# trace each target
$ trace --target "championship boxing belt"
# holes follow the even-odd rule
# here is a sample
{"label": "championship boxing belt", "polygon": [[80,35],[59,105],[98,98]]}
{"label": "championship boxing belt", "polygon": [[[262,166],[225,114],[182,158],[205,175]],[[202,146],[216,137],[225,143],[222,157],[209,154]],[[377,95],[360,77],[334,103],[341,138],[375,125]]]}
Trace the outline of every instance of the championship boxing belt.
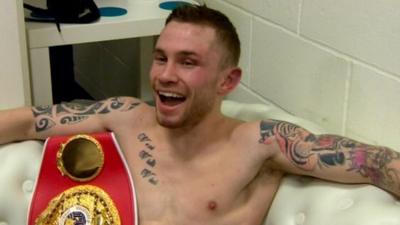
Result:
{"label": "championship boxing belt", "polygon": [[28,219],[28,225],[40,225],[44,224],[57,225],[138,225],[136,198],[133,182],[127,164],[117,143],[113,133],[99,133],[97,134],[54,137],[47,139],[44,148],[42,163],[31,202]]}

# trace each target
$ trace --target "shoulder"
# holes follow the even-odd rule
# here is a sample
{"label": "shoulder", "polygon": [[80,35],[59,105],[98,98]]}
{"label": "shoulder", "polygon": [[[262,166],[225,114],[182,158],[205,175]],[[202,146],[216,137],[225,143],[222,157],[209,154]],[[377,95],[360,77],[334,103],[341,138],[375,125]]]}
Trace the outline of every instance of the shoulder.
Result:
{"label": "shoulder", "polygon": [[144,104],[144,102],[139,99],[133,97],[125,96],[117,96],[115,97],[111,97],[98,102],[100,104],[107,105],[113,109],[118,109],[123,108],[128,109],[128,110],[133,108],[142,104]]}
{"label": "shoulder", "polygon": [[297,125],[290,122],[270,119],[264,119],[266,120],[261,120],[250,122],[245,122],[239,125],[235,131],[236,135],[250,138],[253,142],[255,138],[261,144],[265,144],[268,138],[276,138],[278,134],[278,136],[293,136],[294,134],[305,133],[310,134],[307,130]]}
{"label": "shoulder", "polygon": [[144,110],[149,110],[151,107],[146,103],[139,99],[132,97],[123,96],[120,96],[116,97],[112,97],[96,103],[98,107],[103,109],[104,113],[105,114],[111,112],[121,113],[128,112],[134,112]]}
{"label": "shoulder", "polygon": [[243,121],[238,123],[238,125],[236,126],[232,135],[236,137],[233,138],[239,137],[243,137],[241,138],[247,140],[255,142],[254,141],[258,142],[262,136],[262,133],[263,127],[266,122],[271,120],[257,120],[255,121],[245,122]]}
{"label": "shoulder", "polygon": [[269,122],[270,120],[259,120],[255,121],[247,122],[242,122],[237,125],[233,131],[231,137],[231,141],[234,145],[238,146],[245,151],[250,151],[257,154],[257,157],[262,157],[260,158],[266,159],[270,157],[276,149],[272,148],[268,148],[265,144],[263,140],[265,130],[264,126],[265,126],[266,121]]}
{"label": "shoulder", "polygon": [[122,96],[118,97],[112,97],[99,102],[95,103],[99,109],[99,114],[104,115],[104,120],[107,124],[107,127],[111,127],[123,125],[124,126],[129,125],[133,123],[137,123],[151,117],[153,115],[154,109],[145,102],[139,99],[131,97]]}

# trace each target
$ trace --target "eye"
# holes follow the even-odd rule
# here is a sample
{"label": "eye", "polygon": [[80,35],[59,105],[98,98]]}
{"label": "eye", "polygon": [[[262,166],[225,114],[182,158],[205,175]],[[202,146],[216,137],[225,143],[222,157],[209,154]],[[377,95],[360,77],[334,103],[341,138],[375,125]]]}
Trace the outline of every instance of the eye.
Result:
{"label": "eye", "polygon": [[155,55],[153,59],[153,61],[157,63],[158,64],[165,64],[163,63],[167,62],[167,58],[165,56],[161,55]]}
{"label": "eye", "polygon": [[197,65],[196,61],[195,61],[191,59],[185,59],[183,60],[182,60],[181,64],[185,67],[193,67]]}

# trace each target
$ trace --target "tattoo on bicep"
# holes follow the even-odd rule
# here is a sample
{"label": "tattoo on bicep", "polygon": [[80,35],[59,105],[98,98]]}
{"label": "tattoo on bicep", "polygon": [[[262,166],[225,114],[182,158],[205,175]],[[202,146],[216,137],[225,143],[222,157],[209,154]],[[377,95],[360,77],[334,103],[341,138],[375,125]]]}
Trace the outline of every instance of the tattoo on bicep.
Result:
{"label": "tattoo on bicep", "polygon": [[157,175],[153,171],[157,163],[153,155],[153,151],[155,150],[155,146],[152,143],[151,139],[144,133],[140,133],[137,137],[137,138],[140,142],[144,143],[144,149],[140,151],[139,152],[139,158],[146,163],[146,168],[142,169],[141,173],[139,174],[143,177],[141,178],[147,179],[149,183],[153,185],[157,185],[158,183]]}
{"label": "tattoo on bicep", "polygon": [[346,160],[345,153],[340,150],[345,149],[354,148],[357,144],[352,140],[333,135],[321,135],[317,136],[296,125],[290,123],[270,120],[271,121],[262,121],[260,125],[260,134],[261,136],[260,143],[270,144],[273,137],[277,140],[281,151],[285,154],[288,159],[298,167],[307,170],[313,170],[318,165],[319,168],[323,167],[340,166],[345,164]]}
{"label": "tattoo on bicep", "polygon": [[60,119],[60,124],[68,124],[70,125],[78,123],[89,118],[89,116],[79,115],[68,115],[70,116],[65,116]]}
{"label": "tattoo on bicep", "polygon": [[136,103],[131,103],[126,110],[123,111],[128,111],[133,109],[137,107],[137,106],[141,104],[138,102],[134,102]]}
{"label": "tattoo on bicep", "polygon": [[314,169],[316,161],[316,157],[314,153],[309,150],[311,145],[315,140],[315,136],[307,131],[293,124],[285,122],[270,120],[266,121],[261,121],[260,126],[260,136],[259,143],[267,145],[271,145],[275,139],[279,146],[281,152],[296,166],[305,170],[310,170]]}
{"label": "tattoo on bicep", "polygon": [[36,120],[35,128],[37,132],[45,131],[57,125],[57,124],[64,125],[70,125],[77,124],[88,119],[91,115],[100,114],[105,114],[109,113],[113,111],[119,111],[124,112],[129,111],[135,108],[141,103],[137,102],[131,103],[124,102],[121,98],[115,97],[107,100],[88,104],[82,103],[63,103],[53,106],[43,106],[33,107],[32,110],[33,115]]}
{"label": "tattoo on bicep", "polygon": [[268,121],[262,121],[260,125],[260,132],[261,138],[259,142],[267,145],[272,143],[273,138],[275,138],[279,145],[281,151],[293,164],[299,168],[310,171],[315,169],[317,167],[326,167],[342,165],[345,163],[345,154],[339,150],[341,146],[352,146],[354,143],[339,138],[335,136],[317,136],[298,126],[290,123],[270,120]]}
{"label": "tattoo on bicep", "polygon": [[342,138],[338,136],[332,135],[319,135],[315,140],[311,151],[318,154],[319,161],[319,165],[324,167],[337,166],[344,165],[346,160],[345,154],[341,150],[344,146],[349,147],[355,144],[351,140]]}
{"label": "tattoo on bicep", "polygon": [[35,117],[43,115],[51,116],[52,114],[52,107],[50,106],[37,106],[39,107],[34,107],[32,108],[32,112],[34,116]]}

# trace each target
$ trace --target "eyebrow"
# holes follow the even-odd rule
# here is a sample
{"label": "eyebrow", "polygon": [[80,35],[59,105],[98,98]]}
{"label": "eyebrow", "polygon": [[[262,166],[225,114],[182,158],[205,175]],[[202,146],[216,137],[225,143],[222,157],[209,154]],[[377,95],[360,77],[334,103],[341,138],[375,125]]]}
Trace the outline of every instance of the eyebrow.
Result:
{"label": "eyebrow", "polygon": [[[192,51],[188,51],[184,50],[183,51],[179,51],[176,55],[181,56],[197,56],[198,54]],[[165,51],[159,48],[155,48],[153,51],[153,54],[165,54]]]}
{"label": "eyebrow", "polygon": [[162,49],[156,48],[154,49],[153,50],[153,54],[155,53],[159,53],[162,54],[160,53],[164,54],[164,51]]}

